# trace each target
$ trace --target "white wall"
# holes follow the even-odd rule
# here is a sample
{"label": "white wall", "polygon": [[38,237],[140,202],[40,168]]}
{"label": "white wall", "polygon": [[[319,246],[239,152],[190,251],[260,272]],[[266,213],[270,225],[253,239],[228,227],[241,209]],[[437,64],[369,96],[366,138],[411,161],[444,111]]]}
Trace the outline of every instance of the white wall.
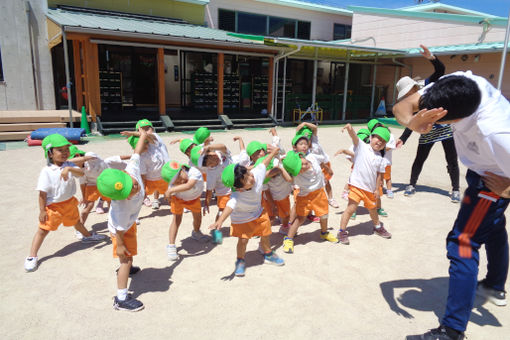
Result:
{"label": "white wall", "polygon": [[[334,23],[350,25],[352,17],[335,14],[329,14],[325,12],[308,10],[250,0],[210,0],[208,7],[210,19],[206,8],[206,21],[209,27],[218,28],[218,8],[224,9],[240,11],[259,14],[268,15],[311,22],[311,32],[310,39],[325,40],[333,40],[333,29]],[[209,20],[212,18],[213,26]]]}
{"label": "white wall", "polygon": [[[0,42],[4,81],[0,83],[0,110],[21,110],[48,109],[55,109],[55,105],[51,58],[48,43],[45,12],[47,7],[46,0],[30,0],[31,10],[28,19],[24,1],[11,1],[0,1]],[[29,21],[33,42],[33,53],[35,61],[34,66],[32,64],[29,30]],[[35,69],[35,82],[33,73],[33,66]],[[35,94],[37,89],[37,99]]]}

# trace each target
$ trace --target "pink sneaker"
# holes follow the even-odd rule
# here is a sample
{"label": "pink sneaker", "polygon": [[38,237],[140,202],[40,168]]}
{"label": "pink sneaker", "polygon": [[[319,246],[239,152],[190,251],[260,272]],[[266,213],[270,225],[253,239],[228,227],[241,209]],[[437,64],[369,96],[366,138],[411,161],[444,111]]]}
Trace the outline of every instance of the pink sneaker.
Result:
{"label": "pink sneaker", "polygon": [[147,197],[146,197],[143,202],[144,205],[148,207],[151,207],[152,205],[151,200]]}
{"label": "pink sneaker", "polygon": [[314,215],[311,214],[306,217],[312,222],[320,222],[320,218]]}
{"label": "pink sneaker", "polygon": [[380,227],[379,228],[375,228],[374,226],[374,233],[379,236],[387,239],[391,238],[392,234],[387,231],[381,223]]}
{"label": "pink sneaker", "polygon": [[102,208],[104,207],[97,206],[95,212],[98,214],[104,214],[105,212],[106,211]]}
{"label": "pink sneaker", "polygon": [[344,200],[348,200],[349,191],[348,193],[348,191],[344,191],[342,195],[342,197]]}

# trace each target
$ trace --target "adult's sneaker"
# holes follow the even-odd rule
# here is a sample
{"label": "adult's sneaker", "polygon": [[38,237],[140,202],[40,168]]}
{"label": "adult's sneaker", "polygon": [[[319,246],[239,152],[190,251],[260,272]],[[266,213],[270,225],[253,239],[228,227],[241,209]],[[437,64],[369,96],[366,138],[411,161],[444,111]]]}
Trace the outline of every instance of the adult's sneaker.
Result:
{"label": "adult's sneaker", "polygon": [[168,244],[166,247],[168,259],[171,261],[176,261],[180,258],[179,257],[177,253],[176,247],[177,246]]}
{"label": "adult's sneaker", "polygon": [[285,237],[283,241],[283,251],[286,253],[293,253],[294,249],[294,243],[293,239],[289,238],[290,237]]}
{"label": "adult's sneaker", "polygon": [[128,294],[125,300],[123,301],[119,300],[116,295],[114,298],[113,308],[116,310],[127,311],[135,312],[144,309],[144,306],[142,302],[134,298],[130,295]]}
{"label": "adult's sneaker", "polygon": [[31,272],[35,271],[38,267],[38,257],[27,257],[25,260],[24,264],[24,268],[26,272]]}
{"label": "adult's sneaker", "polygon": [[278,266],[282,266],[285,264],[284,260],[279,257],[278,256],[276,253],[272,252],[271,253],[270,255],[264,255],[264,263]]}
{"label": "adult's sneaker", "polygon": [[404,196],[410,196],[414,195],[416,191],[414,186],[413,185],[409,185],[407,186],[406,187],[404,192]]}
{"label": "adult's sneaker", "polygon": [[94,232],[95,233],[91,233],[91,236],[83,236],[82,240],[80,241],[83,243],[91,243],[104,241],[108,238],[107,237],[106,235],[98,234]]}
{"label": "adult's sneaker", "polygon": [[451,198],[451,202],[456,203],[460,203],[460,192],[458,191],[452,191]]}
{"label": "adult's sneaker", "polygon": [[378,228],[374,227],[374,233],[381,237],[388,239],[391,238],[392,234],[387,231],[381,223],[380,227]]}
{"label": "adult's sneaker", "polygon": [[235,265],[235,273],[234,271],[235,276],[242,277],[245,275],[245,260],[243,259],[237,259]]}
{"label": "adult's sneaker", "polygon": [[432,329],[425,333],[420,335],[411,335],[406,337],[406,340],[464,340],[464,333],[454,330],[446,326],[442,325],[435,329]]}
{"label": "adult's sneaker", "polygon": [[506,292],[504,291],[500,291],[488,286],[485,282],[485,280],[483,280],[478,282],[476,294],[498,306],[506,306],[507,302],[506,301]]}
{"label": "adult's sneaker", "polygon": [[338,234],[337,234],[339,242],[340,243],[345,245],[349,245],[350,241],[349,243],[348,233],[347,230],[339,230]]}

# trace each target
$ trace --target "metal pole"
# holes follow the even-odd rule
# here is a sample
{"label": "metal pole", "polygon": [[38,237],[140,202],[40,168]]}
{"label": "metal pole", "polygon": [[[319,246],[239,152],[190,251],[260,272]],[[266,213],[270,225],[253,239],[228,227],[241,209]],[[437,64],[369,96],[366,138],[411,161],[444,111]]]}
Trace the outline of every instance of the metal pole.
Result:
{"label": "metal pole", "polygon": [[64,50],[65,73],[66,77],[66,82],[67,96],[69,113],[70,123],[70,127],[72,128],[74,127],[72,113],[72,99],[71,84],[69,67],[68,54],[68,49],[66,35],[65,31],[63,26],[61,26],[62,32],[62,39]]}
{"label": "metal pole", "polygon": [[285,108],[286,92],[285,94],[286,86],[286,80],[287,62],[287,57],[285,57],[284,60],[283,82],[282,97],[282,114],[281,119],[282,123],[284,121],[285,113]]}
{"label": "metal pole", "polygon": [[275,84],[276,90],[275,88],[274,111],[273,117],[276,119],[278,115],[278,89],[279,81],[278,83],[279,65],[279,60],[274,62],[277,64],[275,65],[276,71],[275,70],[276,75]]}
{"label": "metal pole", "polygon": [[398,66],[395,66],[394,84],[393,89],[392,104],[394,105],[396,101],[396,85],[398,77],[399,70]]}
{"label": "metal pole", "polygon": [[345,121],[346,117],[346,108],[347,102],[348,88],[348,84],[349,74],[350,64],[349,60],[350,58],[350,54],[348,50],[347,53],[347,59],[345,72],[344,87],[343,102],[342,117],[342,121]]}
{"label": "metal pole", "polygon": [[510,11],[507,20],[507,27],[506,31],[504,44],[502,57],[501,62],[499,75],[498,82],[498,87],[497,85],[498,90],[501,90],[501,88],[505,66],[506,57],[510,32]]}
{"label": "metal pole", "polygon": [[[271,85],[273,89],[272,93],[271,104],[271,112],[267,114],[269,115],[270,114],[274,119],[275,115],[274,113],[275,107],[274,103],[275,97],[275,84],[274,79],[276,68],[276,60],[273,60],[272,71],[273,76],[273,80]],[[268,99],[269,101],[269,98]]]}
{"label": "metal pole", "polygon": [[[371,96],[370,117],[373,118],[374,116],[374,108],[373,110],[375,95],[376,76],[377,74],[377,64],[374,64],[373,75],[372,91]],[[376,63],[377,61],[377,56],[376,54],[375,61]]]}
{"label": "metal pole", "polygon": [[315,54],[314,63],[313,74],[312,101],[312,108],[314,107],[316,99],[316,95],[317,79],[317,74],[318,62],[317,58],[318,54],[318,50],[319,49],[315,48]]}

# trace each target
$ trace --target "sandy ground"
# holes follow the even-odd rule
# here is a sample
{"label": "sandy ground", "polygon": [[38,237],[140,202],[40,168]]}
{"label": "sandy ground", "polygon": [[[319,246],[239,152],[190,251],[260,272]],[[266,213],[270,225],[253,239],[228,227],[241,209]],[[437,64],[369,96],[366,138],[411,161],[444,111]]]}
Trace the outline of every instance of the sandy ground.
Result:
{"label": "sandy ground", "polygon": [[[383,198],[383,206],[390,215],[382,221],[393,236],[389,241],[372,234],[372,226],[366,210],[359,207],[357,219],[349,223],[351,245],[319,242],[319,224],[313,223],[302,226],[296,239],[295,254],[284,254],[281,248],[282,237],[274,225],[271,239],[276,252],[287,261],[284,267],[265,265],[257,250],[258,240],[254,239],[248,245],[246,278],[233,278],[236,239],[226,237],[222,245],[200,244],[191,239],[191,215],[186,213],[178,235],[179,262],[168,262],[165,249],[171,217],[166,204],[158,212],[143,206],[140,215],[138,255],[134,262],[143,269],[129,282],[129,288],[145,305],[145,310],[137,313],[118,312],[112,309],[112,298],[116,292],[115,270],[119,263],[112,258],[112,243],[85,245],[76,240],[72,228],[61,227],[47,237],[39,252],[40,266],[36,272],[25,273],[22,265],[37,226],[38,214],[36,184],[40,169],[45,165],[41,147],[35,147],[0,152],[2,168],[0,230],[0,255],[4,278],[0,288],[0,333],[3,339],[61,339],[102,338],[126,339],[269,338],[403,339],[405,335],[420,333],[437,326],[444,309],[448,283],[448,265],[445,248],[445,238],[460,207],[449,200],[450,183],[441,144],[434,147],[420,177],[417,195],[411,198],[403,196],[419,137],[414,133],[402,150],[394,152],[392,174],[396,195],[394,199]],[[510,308],[481,303],[477,299],[466,334],[470,340],[509,339]],[[330,210],[329,227],[336,231],[346,202],[340,198],[351,165],[342,157],[332,158],[334,193],[342,207]],[[337,149],[350,147],[350,138],[337,127],[320,127],[319,138],[327,153],[332,156]],[[235,130],[213,134],[216,141],[226,143],[234,153],[239,149],[231,139],[240,134],[246,142],[256,139],[269,142],[270,137],[266,130]],[[80,147],[86,151],[94,151],[104,157],[132,151],[124,140],[94,141]],[[92,213],[86,224],[87,228],[106,234],[106,216]],[[289,147],[295,129],[278,128],[285,147]],[[177,146],[169,144],[168,149],[172,158],[185,161]],[[479,278],[486,273],[486,256],[482,250]],[[166,142],[185,135],[174,133],[161,135]],[[212,222],[214,214],[210,214],[203,219],[202,231]],[[461,191],[465,188],[465,167],[461,166]],[[402,130],[394,128],[397,138]]]}

